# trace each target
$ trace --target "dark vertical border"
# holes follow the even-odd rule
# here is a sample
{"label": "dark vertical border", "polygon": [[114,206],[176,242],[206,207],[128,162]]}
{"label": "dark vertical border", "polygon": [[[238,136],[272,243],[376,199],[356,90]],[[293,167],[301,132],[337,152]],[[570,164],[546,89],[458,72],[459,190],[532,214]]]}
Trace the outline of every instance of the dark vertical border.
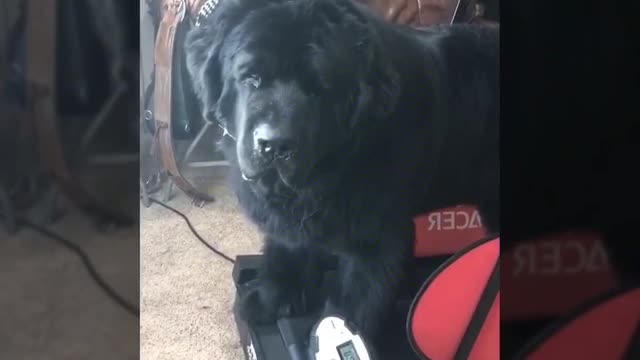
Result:
{"label": "dark vertical border", "polygon": [[[631,19],[638,11],[637,3],[608,2],[599,4],[577,1],[522,0],[501,2],[501,251],[507,252],[523,240],[557,230],[574,229],[595,230],[607,237],[607,245],[620,276],[631,280],[639,275],[637,231],[633,225],[638,223],[638,181],[636,160],[638,131],[631,130],[638,125],[639,113],[640,85],[637,53],[639,49],[637,21]],[[502,323],[501,336],[502,358],[509,359],[526,343],[542,331],[545,321],[539,321],[539,330],[522,337],[509,337],[520,325]],[[504,285],[501,289],[501,306],[508,306],[512,292]],[[534,303],[540,298],[554,296],[541,289],[527,301]],[[567,282],[567,289],[577,285]],[[530,319],[533,325],[541,319]]]}
{"label": "dark vertical border", "polygon": [[[19,175],[11,185],[13,205],[0,208],[0,359],[37,358],[138,358],[140,350],[139,333],[139,201],[136,184],[139,178],[138,147],[135,125],[138,120],[138,68],[140,1],[120,0],[55,1],[11,0],[0,5],[0,12],[21,13],[17,23],[0,23],[2,65],[9,61],[9,69],[0,75],[0,107],[10,104],[17,114],[5,119],[7,113],[0,111],[1,122],[25,124],[25,135],[8,131],[2,135],[19,137],[22,147],[8,149],[0,144],[0,151],[20,165],[18,170],[12,164],[0,163],[3,186],[6,174]],[[104,59],[121,49],[124,64],[121,75],[129,92],[121,99],[111,95],[120,93],[106,87],[113,69],[107,67]],[[106,107],[110,99],[118,98],[113,110],[98,130],[94,148],[83,149],[79,144],[90,129],[90,125]],[[77,178],[45,164],[52,154],[64,155]],[[104,83],[90,79],[87,88],[69,74],[92,78],[97,74],[106,74]],[[8,233],[3,220],[10,214],[16,220],[14,232]],[[108,49],[112,39],[117,45],[112,53]],[[83,61],[73,62],[78,54],[84,55]],[[84,73],[78,63],[91,70]],[[41,96],[49,98],[44,106]],[[34,132],[32,124],[42,131]],[[124,36],[115,40],[120,31]],[[129,121],[123,126],[118,120]]]}

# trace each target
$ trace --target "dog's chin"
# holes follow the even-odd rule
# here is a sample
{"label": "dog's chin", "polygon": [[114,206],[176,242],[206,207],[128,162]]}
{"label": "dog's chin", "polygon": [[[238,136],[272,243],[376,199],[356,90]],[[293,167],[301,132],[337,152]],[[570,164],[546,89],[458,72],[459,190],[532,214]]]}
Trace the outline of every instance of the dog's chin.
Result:
{"label": "dog's chin", "polygon": [[295,191],[304,187],[304,183],[303,178],[299,172],[294,172],[279,168],[277,171],[279,181],[283,183],[284,186],[292,191]]}
{"label": "dog's chin", "polygon": [[304,189],[307,183],[307,178],[306,173],[297,169],[291,169],[280,167],[274,167],[266,172],[257,179],[251,181],[247,181],[249,186],[258,197],[266,199],[277,198],[292,198],[296,196],[296,193]]}
{"label": "dog's chin", "polygon": [[287,162],[279,164],[277,168],[278,177],[283,184],[292,191],[296,192],[303,191],[312,186],[313,177],[316,175],[314,170],[315,166],[315,162],[310,158],[305,158],[304,161]]}

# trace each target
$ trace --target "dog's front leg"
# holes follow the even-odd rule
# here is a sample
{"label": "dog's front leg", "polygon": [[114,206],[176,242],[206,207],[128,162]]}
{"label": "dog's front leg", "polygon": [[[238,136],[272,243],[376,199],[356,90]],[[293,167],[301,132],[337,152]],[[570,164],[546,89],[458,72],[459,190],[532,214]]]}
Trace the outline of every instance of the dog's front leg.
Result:
{"label": "dog's front leg", "polygon": [[288,247],[271,238],[266,238],[265,243],[263,262],[259,270],[257,286],[242,298],[241,308],[242,316],[249,322],[261,324],[274,322],[278,317],[294,314],[306,306],[308,288],[318,287],[323,271],[323,264],[313,250],[304,247],[296,248]]}
{"label": "dog's front leg", "polygon": [[372,339],[379,335],[379,330],[389,311],[398,292],[399,287],[406,275],[407,266],[411,258],[411,247],[413,236],[413,227],[409,225],[402,231],[387,231],[378,233],[374,241],[367,239],[362,242],[370,245],[357,251],[349,253],[341,257],[338,276],[340,286],[331,292],[325,313],[336,313],[356,325],[358,329],[365,337]]}

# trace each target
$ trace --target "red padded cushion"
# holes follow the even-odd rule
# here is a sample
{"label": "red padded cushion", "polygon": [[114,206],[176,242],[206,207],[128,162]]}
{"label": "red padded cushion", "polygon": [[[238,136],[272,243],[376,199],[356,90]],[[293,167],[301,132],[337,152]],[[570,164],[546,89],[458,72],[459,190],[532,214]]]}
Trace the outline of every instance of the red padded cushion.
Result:
{"label": "red padded cushion", "polygon": [[[499,238],[488,241],[484,240],[461,252],[449,260],[431,275],[416,298],[410,312],[408,330],[415,350],[426,358],[436,360],[452,359],[456,353],[489,279],[497,264],[499,257]],[[479,359],[499,359],[499,301],[496,297],[492,302],[490,310],[473,347],[470,358]]]}
{"label": "red padded cushion", "polygon": [[618,295],[590,308],[554,331],[551,336],[543,340],[525,359],[529,360],[580,359],[584,360],[595,359],[622,359],[628,346],[634,334],[640,325],[640,288],[636,288]]}

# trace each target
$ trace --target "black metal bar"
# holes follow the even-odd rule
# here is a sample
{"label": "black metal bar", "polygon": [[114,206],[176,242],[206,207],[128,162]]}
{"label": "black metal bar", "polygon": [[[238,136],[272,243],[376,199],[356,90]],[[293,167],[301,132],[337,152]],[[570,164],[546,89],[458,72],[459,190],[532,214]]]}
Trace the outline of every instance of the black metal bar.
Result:
{"label": "black metal bar", "polygon": [[183,161],[187,163],[188,159],[191,155],[209,128],[212,127],[212,123],[206,120],[205,124],[191,143],[188,148],[183,158]]}
{"label": "black metal bar", "polygon": [[81,151],[86,151],[91,142],[99,129],[115,108],[118,101],[126,92],[128,87],[127,83],[121,82],[111,96],[93,119],[83,136],[81,144]]}
{"label": "black metal bar", "polygon": [[146,188],[145,182],[140,177],[140,189],[142,200],[143,205],[147,208],[149,208],[151,203],[150,204],[149,195]]}

